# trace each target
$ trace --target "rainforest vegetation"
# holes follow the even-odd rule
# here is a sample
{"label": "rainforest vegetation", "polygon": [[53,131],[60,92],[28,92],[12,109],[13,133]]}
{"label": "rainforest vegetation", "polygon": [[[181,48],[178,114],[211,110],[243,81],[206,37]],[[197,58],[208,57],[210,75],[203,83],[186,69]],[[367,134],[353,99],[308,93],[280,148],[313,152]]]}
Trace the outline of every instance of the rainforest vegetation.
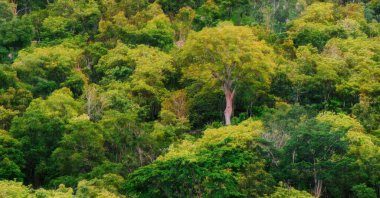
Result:
{"label": "rainforest vegetation", "polygon": [[196,197],[335,198],[380,198],[380,0],[154,0],[0,0],[0,198],[125,197]]}

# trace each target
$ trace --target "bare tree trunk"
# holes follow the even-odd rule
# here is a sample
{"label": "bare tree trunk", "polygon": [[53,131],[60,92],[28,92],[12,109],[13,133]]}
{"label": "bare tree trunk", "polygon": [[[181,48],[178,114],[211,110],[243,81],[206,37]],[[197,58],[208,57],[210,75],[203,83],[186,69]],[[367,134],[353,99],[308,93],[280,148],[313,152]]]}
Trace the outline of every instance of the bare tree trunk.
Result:
{"label": "bare tree trunk", "polygon": [[317,198],[319,198],[321,196],[322,190],[322,185],[323,187],[322,182],[323,184],[322,180],[320,180],[316,179],[315,182],[314,196]]}
{"label": "bare tree trunk", "polygon": [[233,103],[234,99],[235,91],[230,88],[226,83],[223,88],[225,96],[226,102],[226,107],[224,112],[225,120],[225,124],[227,125],[231,125],[231,118],[233,114]]}
{"label": "bare tree trunk", "polygon": [[136,147],[138,155],[140,163],[140,165],[143,165],[144,164],[143,151],[138,145],[137,148]]}
{"label": "bare tree trunk", "polygon": [[319,180],[317,177],[317,171],[315,167],[315,158],[314,161],[313,167],[314,183],[314,197],[319,198],[321,196],[322,190],[322,180]]}

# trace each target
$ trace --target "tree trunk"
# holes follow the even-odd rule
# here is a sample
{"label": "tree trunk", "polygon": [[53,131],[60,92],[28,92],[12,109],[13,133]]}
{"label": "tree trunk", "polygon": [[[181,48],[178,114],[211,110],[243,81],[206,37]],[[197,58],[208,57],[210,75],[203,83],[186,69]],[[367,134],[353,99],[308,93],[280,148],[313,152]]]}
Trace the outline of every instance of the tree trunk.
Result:
{"label": "tree trunk", "polygon": [[319,198],[321,196],[322,192],[322,182],[323,184],[322,180],[315,179],[314,195],[314,197]]}
{"label": "tree trunk", "polygon": [[229,86],[225,85],[224,85],[223,89],[224,91],[226,102],[226,107],[224,113],[225,119],[225,123],[226,125],[230,125],[231,123],[231,118],[233,114],[233,104],[235,92]]}
{"label": "tree trunk", "polygon": [[313,167],[314,184],[314,197],[319,198],[321,196],[322,190],[322,180],[319,180],[317,177],[317,170],[315,166],[316,162],[315,158],[314,160]]}

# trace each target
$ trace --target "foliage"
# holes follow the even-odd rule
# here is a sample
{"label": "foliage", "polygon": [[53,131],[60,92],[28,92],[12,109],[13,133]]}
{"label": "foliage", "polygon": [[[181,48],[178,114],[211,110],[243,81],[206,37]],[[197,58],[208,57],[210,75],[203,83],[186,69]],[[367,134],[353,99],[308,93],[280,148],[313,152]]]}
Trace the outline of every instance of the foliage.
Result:
{"label": "foliage", "polygon": [[63,175],[76,175],[80,173],[84,173],[89,171],[96,166],[101,163],[104,158],[103,137],[102,133],[96,125],[90,122],[87,116],[80,116],[70,121],[68,125],[66,125],[66,132],[59,143],[59,146],[52,152],[52,157],[55,162],[59,162],[56,167],[59,172]]}
{"label": "foliage", "polygon": [[[237,126],[232,126],[216,129],[208,129],[202,138],[194,142],[184,141],[177,146],[170,148],[168,153],[160,157],[150,165],[143,167],[132,173],[127,181],[126,188],[129,193],[137,193],[141,196],[182,196],[191,194],[195,195],[210,196],[242,196],[244,191],[242,193],[238,187],[239,174],[233,172],[243,170],[254,158],[255,152],[244,151],[248,142],[253,141],[261,133],[262,127],[260,122],[248,120]],[[270,185],[269,181],[260,179],[268,174],[260,167],[257,173],[258,177],[252,176],[242,179],[246,181],[263,183],[263,185]],[[258,194],[261,190],[265,192],[264,189],[257,189]],[[178,187],[178,183],[183,184]],[[151,187],[146,188],[147,185]]]}
{"label": "foliage", "polygon": [[199,32],[191,34],[181,52],[182,59],[185,66],[185,78],[194,79],[195,76],[201,81],[209,83],[213,86],[220,86],[225,94],[226,100],[225,120],[226,124],[231,124],[231,116],[233,113],[233,105],[235,93],[239,95],[239,88],[245,87],[242,85],[250,85],[252,89],[264,87],[269,83],[269,76],[274,66],[274,62],[270,59],[274,57],[272,49],[263,42],[258,40],[249,27],[238,27],[226,23],[214,28],[206,28]]}
{"label": "foliage", "polygon": [[58,143],[62,137],[65,129],[65,122],[71,117],[79,116],[80,103],[74,100],[70,91],[68,88],[64,88],[55,92],[45,100],[39,99],[35,99],[21,117],[16,117],[12,122],[10,132],[14,137],[19,139],[21,144],[21,150],[24,154],[24,159],[28,165],[25,169],[25,172],[29,180],[33,179],[39,182],[44,180],[39,176],[46,171],[45,167],[52,152],[58,145]]}
{"label": "foliage", "polygon": [[61,87],[63,83],[75,74],[74,69],[77,65],[81,54],[81,50],[67,48],[63,46],[56,46],[54,47],[32,48],[31,51],[25,51],[21,52],[19,56],[12,66],[17,72],[19,78],[30,85],[29,88],[35,96],[46,96],[55,90]]}
{"label": "foliage", "polygon": [[304,191],[299,191],[291,187],[281,186],[277,187],[276,186],[276,191],[272,194],[266,197],[271,198],[280,198],[284,197],[295,198],[309,198],[314,197],[308,193]]}
{"label": "foliage", "polygon": [[6,62],[12,62],[17,55],[17,51],[24,47],[28,46],[31,42],[34,35],[33,28],[30,21],[26,18],[19,18],[13,17],[9,20],[4,20],[7,18],[1,18],[0,21],[0,60]]}
{"label": "foliage", "polygon": [[7,179],[12,180],[14,179],[21,180],[24,176],[21,170],[25,164],[25,162],[23,158],[23,155],[20,148],[21,146],[20,142],[16,139],[15,139],[6,131],[0,130],[0,153],[2,157],[1,156],[0,167],[0,179]]}
{"label": "foliage", "polygon": [[373,189],[369,188],[364,184],[359,184],[361,185],[357,185],[352,188],[352,190],[353,190],[356,197],[361,198],[363,197],[364,198],[366,197],[369,198],[373,197],[374,198],[376,197],[376,193]]}
{"label": "foliage", "polygon": [[[224,83],[223,79],[231,78],[232,81],[236,78],[240,79],[255,80],[265,83],[268,81],[268,75],[267,71],[272,69],[274,63],[270,60],[273,56],[271,48],[261,41],[259,41],[250,28],[244,27],[236,27],[229,24],[222,24],[218,27],[214,28],[206,28],[199,32],[190,35],[183,50],[182,55],[184,58],[184,63],[189,65],[189,70],[185,73],[190,77],[200,76],[202,80],[208,81],[212,79],[211,83],[217,82],[219,85]],[[231,76],[227,76],[227,71],[231,70]],[[239,80],[235,83],[238,84]]]}
{"label": "foliage", "polygon": [[1,196],[8,197],[16,198],[17,197],[27,197],[30,191],[31,190],[27,187],[23,186],[21,182],[9,181],[0,181],[0,187]]}
{"label": "foliage", "polygon": [[68,198],[73,196],[73,189],[69,188],[67,188],[63,185],[61,185],[55,190],[47,190],[40,188],[42,189],[35,190],[35,191],[30,188],[30,186],[23,186],[21,182],[9,181],[0,181],[0,193],[1,197],[10,197],[14,198],[23,197],[33,197],[31,198],[47,197]]}
{"label": "foliage", "polygon": [[122,183],[124,183],[124,179],[120,176],[112,174],[106,174],[100,179],[93,179],[89,181],[85,180],[80,181],[77,187],[77,191],[76,196],[79,197],[100,197],[104,198],[113,197],[126,197],[119,194],[118,191],[121,187]]}
{"label": "foliage", "polygon": [[0,0],[0,197],[312,197],[377,197],[380,189],[380,0],[333,0],[329,1],[311,0],[156,0]]}

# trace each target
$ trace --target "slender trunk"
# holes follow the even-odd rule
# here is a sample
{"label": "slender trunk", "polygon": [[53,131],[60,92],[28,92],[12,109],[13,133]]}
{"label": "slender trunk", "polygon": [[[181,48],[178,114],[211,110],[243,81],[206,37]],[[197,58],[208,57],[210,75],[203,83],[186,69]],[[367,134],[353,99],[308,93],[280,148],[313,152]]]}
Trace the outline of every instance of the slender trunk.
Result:
{"label": "slender trunk", "polygon": [[323,181],[321,180],[317,180],[319,179],[315,180],[315,184],[314,195],[316,198],[319,198],[321,196],[322,192]]}
{"label": "slender trunk", "polygon": [[225,85],[224,87],[224,91],[226,102],[226,107],[224,112],[225,120],[225,124],[227,125],[231,125],[231,118],[233,114],[233,104],[235,92],[229,88],[229,87]]}
{"label": "slender trunk", "polygon": [[322,190],[322,180],[319,180],[317,177],[317,171],[315,165],[315,158],[314,160],[313,167],[314,183],[314,197],[319,198],[321,196]]}
{"label": "slender trunk", "polygon": [[137,147],[137,151],[140,163],[141,167],[144,163],[143,155],[143,151],[138,145]]}

